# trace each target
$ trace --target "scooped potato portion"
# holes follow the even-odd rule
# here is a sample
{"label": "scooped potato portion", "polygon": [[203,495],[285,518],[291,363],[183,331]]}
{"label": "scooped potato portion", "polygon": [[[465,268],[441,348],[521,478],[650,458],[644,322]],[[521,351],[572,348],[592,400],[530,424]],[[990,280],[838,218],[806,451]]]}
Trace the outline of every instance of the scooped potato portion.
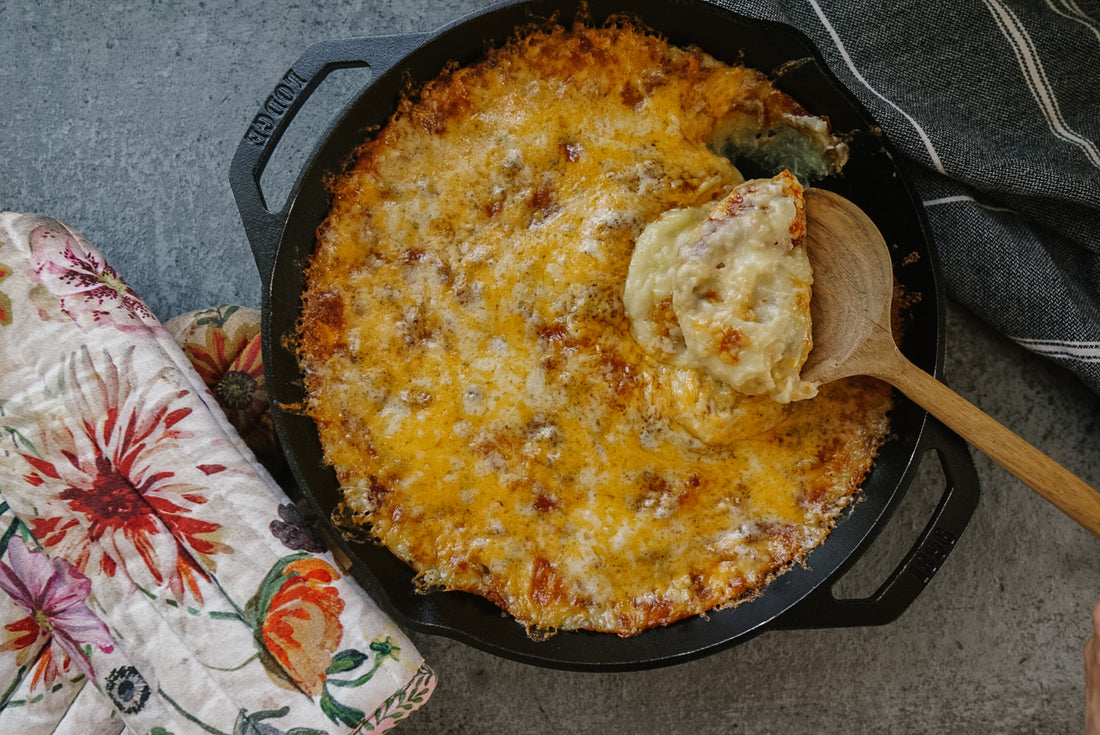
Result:
{"label": "scooped potato portion", "polygon": [[815,396],[817,384],[800,379],[800,371],[813,344],[810,311],[812,269],[803,243],[806,226],[802,185],[787,170],[770,179],[754,179],[738,185],[719,203],[670,210],[644,230],[636,244],[624,290],[624,302],[635,338],[655,359],[682,367],[695,367],[746,395],[767,395],[782,404]]}

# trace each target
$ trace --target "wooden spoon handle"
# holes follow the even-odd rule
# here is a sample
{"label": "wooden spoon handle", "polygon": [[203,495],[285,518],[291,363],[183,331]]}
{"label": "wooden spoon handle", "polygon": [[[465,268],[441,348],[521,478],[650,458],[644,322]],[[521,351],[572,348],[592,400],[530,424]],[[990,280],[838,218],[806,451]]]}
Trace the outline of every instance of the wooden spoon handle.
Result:
{"label": "wooden spoon handle", "polygon": [[1100,493],[1062,466],[906,359],[899,352],[888,370],[879,371],[878,376],[896,387],[958,434],[998,463],[1094,535],[1100,539]]}

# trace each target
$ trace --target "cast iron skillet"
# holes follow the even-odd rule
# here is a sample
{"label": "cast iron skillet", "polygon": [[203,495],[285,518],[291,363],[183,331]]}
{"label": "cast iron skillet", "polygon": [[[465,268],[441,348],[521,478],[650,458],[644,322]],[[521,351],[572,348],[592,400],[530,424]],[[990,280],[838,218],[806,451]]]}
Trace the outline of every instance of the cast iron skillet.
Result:
{"label": "cast iron skillet", "polygon": [[[497,4],[432,33],[337,40],[310,46],[280,80],[248,128],[232,162],[230,180],[263,282],[262,312],[265,372],[278,434],[296,481],[317,513],[328,522],[335,542],[352,561],[351,574],[392,617],[414,629],[445,635],[508,658],[542,666],[581,670],[643,669],[680,662],[720,650],[766,629],[874,625],[892,621],[908,607],[942,564],[972,514],[978,495],[977,478],[964,442],[900,395],[892,417],[893,436],[883,447],[864,486],[861,500],[844,513],[834,532],[802,565],[780,576],[757,597],[738,606],[626,638],[589,632],[561,632],[545,641],[531,641],[523,628],[483,598],[459,592],[415,593],[410,569],[380,545],[344,539],[327,520],[339,497],[335,474],[325,465],[313,421],[288,408],[303,402],[302,375],[287,342],[299,317],[304,265],[314,246],[314,233],[330,207],[323,180],[339,170],[370,129],[388,120],[402,91],[433,78],[447,62],[474,62],[489,44],[500,44],[517,26],[552,18],[568,23],[576,12],[575,0],[531,0]],[[860,103],[832,75],[807,38],[787,26],[743,18],[707,3],[690,0],[648,0],[630,3],[588,0],[589,17],[594,23],[626,10],[679,45],[695,44],[719,59],[777,73],[777,84],[815,114],[828,114],[835,128],[852,134],[852,156],[842,176],[816,183],[853,199],[877,222],[893,252],[897,279],[922,299],[914,306],[902,350],[920,367],[937,375],[942,361],[943,301],[931,239],[921,211],[895,161],[894,152]],[[840,600],[832,594],[832,584],[872,541],[904,493],[923,454],[935,449],[947,479],[941,500],[910,552],[874,595],[866,599]],[[319,144],[282,211],[269,212],[260,187],[260,176],[289,121],[318,84],[335,68],[369,66],[373,78]]]}

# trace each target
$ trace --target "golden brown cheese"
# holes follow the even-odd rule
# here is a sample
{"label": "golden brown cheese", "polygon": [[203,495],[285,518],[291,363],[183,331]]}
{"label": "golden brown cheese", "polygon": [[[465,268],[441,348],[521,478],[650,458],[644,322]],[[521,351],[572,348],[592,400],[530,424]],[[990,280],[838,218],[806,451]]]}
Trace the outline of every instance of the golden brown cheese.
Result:
{"label": "golden brown cheese", "polygon": [[676,369],[652,359],[633,338],[621,297],[635,238],[664,211],[720,199],[742,176],[721,152],[731,146],[728,130],[782,129],[818,151],[815,165],[828,170],[843,162],[844,144],[830,136],[822,143],[821,125],[756,71],[720,63],[696,49],[680,49],[626,22],[600,27],[530,29],[472,66],[452,68],[402,103],[393,120],[362,146],[350,170],[333,183],[334,202],[311,262],[298,342],[312,416],[345,495],[336,520],[350,530],[365,528],[417,571],[420,585],[475,592],[495,602],[533,632],[583,628],[628,635],[745,599],[821,542],[862,481],[886,429],[889,390],[868,380],[826,385],[816,399],[788,405],[741,394],[696,370]]}

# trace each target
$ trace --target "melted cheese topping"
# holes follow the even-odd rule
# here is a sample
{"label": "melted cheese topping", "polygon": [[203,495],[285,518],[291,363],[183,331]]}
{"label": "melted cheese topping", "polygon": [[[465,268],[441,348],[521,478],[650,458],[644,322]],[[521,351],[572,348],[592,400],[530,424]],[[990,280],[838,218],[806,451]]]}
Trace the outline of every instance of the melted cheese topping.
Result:
{"label": "melted cheese topping", "polygon": [[[802,241],[805,235],[805,216],[801,185],[787,170],[772,179],[744,182],[717,204],[672,210],[645,228],[636,243],[622,297],[636,337],[649,354],[676,365],[695,368],[747,395],[765,394],[782,403],[816,396],[817,385],[801,380],[799,373],[812,346],[810,307],[812,269]],[[676,324],[670,324],[669,308]]]}
{"label": "melted cheese topping", "polygon": [[[886,429],[889,389],[868,380],[831,384],[814,400],[782,405],[766,397],[746,397],[700,371],[657,362],[633,339],[621,296],[636,238],[662,211],[714,202],[741,179],[714,136],[733,119],[799,132],[803,120],[810,140],[819,124],[754,70],[729,66],[624,23],[602,28],[548,28],[523,34],[472,66],[452,68],[402,103],[392,121],[361,147],[350,170],[333,183],[334,203],[309,266],[298,344],[312,415],[345,497],[335,519],[352,533],[365,529],[418,571],[421,586],[471,591],[490,598],[532,631],[583,628],[627,635],[744,599],[819,543],[855,492]],[[832,137],[817,157],[826,169],[840,161],[843,145]]]}

